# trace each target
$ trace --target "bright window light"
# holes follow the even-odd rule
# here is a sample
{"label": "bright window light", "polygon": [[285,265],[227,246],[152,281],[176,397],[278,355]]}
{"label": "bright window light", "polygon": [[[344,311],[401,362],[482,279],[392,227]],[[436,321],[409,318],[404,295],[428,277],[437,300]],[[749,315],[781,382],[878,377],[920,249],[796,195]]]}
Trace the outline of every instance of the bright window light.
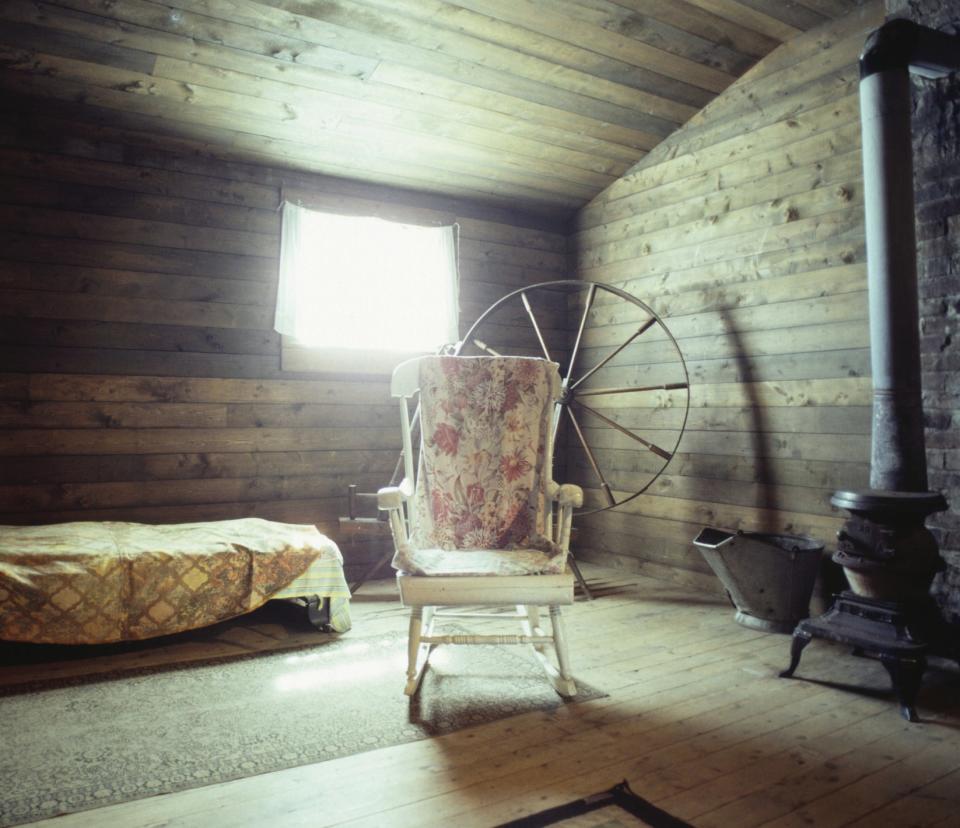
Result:
{"label": "bright window light", "polygon": [[375,218],[328,214],[284,203],[276,329],[310,346],[373,351],[430,352],[457,339],[457,280],[455,228],[406,225]]}

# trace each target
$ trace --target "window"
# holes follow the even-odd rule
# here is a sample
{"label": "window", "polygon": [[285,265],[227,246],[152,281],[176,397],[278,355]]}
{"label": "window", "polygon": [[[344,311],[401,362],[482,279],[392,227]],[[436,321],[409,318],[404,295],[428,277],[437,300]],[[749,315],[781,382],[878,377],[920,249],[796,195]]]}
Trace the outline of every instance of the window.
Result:
{"label": "window", "polygon": [[283,207],[280,267],[275,329],[296,341],[284,343],[284,369],[388,370],[407,355],[429,352],[458,339],[456,243],[455,226],[436,227],[402,224],[377,218],[340,215],[311,210],[286,202]]}

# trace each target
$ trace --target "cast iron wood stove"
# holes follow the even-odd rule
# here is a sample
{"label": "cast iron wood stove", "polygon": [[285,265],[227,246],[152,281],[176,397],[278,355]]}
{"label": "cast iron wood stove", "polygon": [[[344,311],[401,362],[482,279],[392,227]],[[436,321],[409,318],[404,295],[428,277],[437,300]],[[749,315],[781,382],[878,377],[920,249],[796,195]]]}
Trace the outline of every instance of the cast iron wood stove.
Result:
{"label": "cast iron wood stove", "polygon": [[874,386],[870,486],[868,490],[835,492],[830,503],[851,513],[838,535],[838,548],[832,559],[843,566],[850,586],[825,615],[800,622],[793,634],[790,665],[780,676],[793,676],[805,646],[815,637],[852,646],[856,654],[877,658],[889,672],[904,718],[917,722],[915,702],[930,651],[957,659],[958,648],[929,594],[932,579],[944,566],[935,538],[923,525],[929,515],[948,508],[942,494],[928,491],[921,391],[913,185],[910,71],[928,77],[941,77],[960,68],[960,39],[902,19],[887,22],[868,37],[860,61],[860,90],[872,377]]}
{"label": "cast iron wood stove", "polygon": [[889,673],[903,716],[910,721],[918,721],[914,702],[926,668],[928,651],[950,654],[949,631],[929,593],[930,581],[945,566],[932,535],[923,524],[928,515],[948,507],[942,495],[931,492],[839,491],[830,499],[833,504],[852,513],[838,534],[838,549],[832,559],[843,566],[852,590],[842,592],[828,612],[818,618],[802,620],[793,633],[790,665],[780,676],[791,677],[799,664],[803,648],[815,637],[852,646],[856,654],[878,659]]}

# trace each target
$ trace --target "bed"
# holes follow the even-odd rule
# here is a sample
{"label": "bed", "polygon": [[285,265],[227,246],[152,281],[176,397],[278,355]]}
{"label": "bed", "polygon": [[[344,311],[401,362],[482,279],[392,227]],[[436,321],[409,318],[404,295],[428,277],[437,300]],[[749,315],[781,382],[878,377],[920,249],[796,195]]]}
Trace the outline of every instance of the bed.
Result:
{"label": "bed", "polygon": [[250,612],[272,599],[303,599],[316,622],[323,605],[323,623],[339,633],[350,628],[349,595],[338,547],[313,526],[281,523],[254,518],[199,523],[158,525],[117,522],[81,522],[32,527],[0,526],[0,640],[64,644],[96,644],[145,639],[195,629]]}

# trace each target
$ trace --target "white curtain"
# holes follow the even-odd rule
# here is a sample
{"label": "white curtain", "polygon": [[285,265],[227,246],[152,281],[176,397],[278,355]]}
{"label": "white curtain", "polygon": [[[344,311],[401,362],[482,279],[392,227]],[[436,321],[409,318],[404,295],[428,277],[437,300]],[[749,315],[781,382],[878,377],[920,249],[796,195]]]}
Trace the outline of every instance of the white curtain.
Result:
{"label": "white curtain", "polygon": [[283,206],[280,262],[275,329],[309,345],[370,350],[429,351],[458,339],[457,297],[456,226],[432,227],[400,224],[376,218],[347,216],[313,211],[285,201]]}

